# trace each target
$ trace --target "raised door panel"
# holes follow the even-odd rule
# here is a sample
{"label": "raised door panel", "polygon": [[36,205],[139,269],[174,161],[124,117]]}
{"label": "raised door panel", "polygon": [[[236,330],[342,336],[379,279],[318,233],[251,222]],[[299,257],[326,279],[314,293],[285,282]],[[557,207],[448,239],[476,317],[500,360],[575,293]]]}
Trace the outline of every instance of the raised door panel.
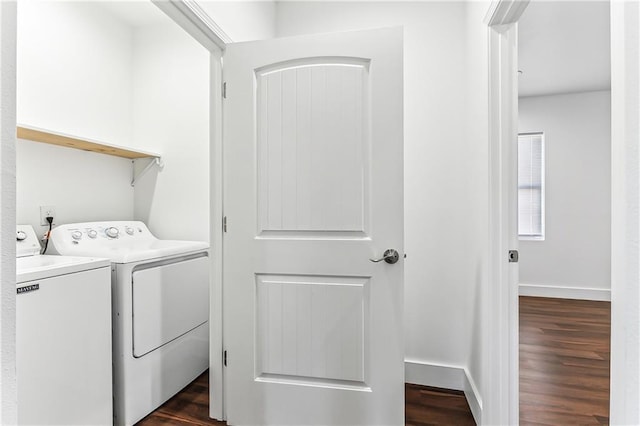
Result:
{"label": "raised door panel", "polygon": [[369,61],[355,58],[313,58],[271,65],[256,72],[258,211],[258,235],[265,237],[293,237],[318,236],[363,237],[368,233],[369,165],[369,110],[368,105]]}
{"label": "raised door panel", "polygon": [[368,352],[366,352],[369,326],[369,279],[356,277],[314,276],[283,276],[259,274],[256,280],[257,309],[256,358],[256,375],[258,379],[275,381],[279,379],[304,383],[325,383],[334,385],[347,384],[355,386],[366,386]]}

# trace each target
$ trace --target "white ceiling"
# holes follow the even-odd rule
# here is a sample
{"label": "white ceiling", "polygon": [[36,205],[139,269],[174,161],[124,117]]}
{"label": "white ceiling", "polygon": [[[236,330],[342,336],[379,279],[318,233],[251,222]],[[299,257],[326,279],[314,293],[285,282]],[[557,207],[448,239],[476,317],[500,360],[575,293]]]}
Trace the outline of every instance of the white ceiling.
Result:
{"label": "white ceiling", "polygon": [[[532,0],[523,15],[519,23],[519,69],[523,71],[519,78],[519,93],[520,97],[610,89],[610,48],[609,1],[566,1]],[[115,1],[97,2],[109,13],[114,15],[134,28],[168,21],[168,17],[148,0]]]}
{"label": "white ceiling", "polygon": [[123,1],[106,1],[94,2],[106,11],[133,28],[143,27],[148,25],[152,25],[160,23],[172,22],[159,8],[150,1],[146,0],[125,0]]}
{"label": "white ceiling", "polygon": [[610,34],[609,1],[554,1],[532,0],[519,22],[519,68],[522,72],[519,77],[519,93],[520,97],[610,89]]}

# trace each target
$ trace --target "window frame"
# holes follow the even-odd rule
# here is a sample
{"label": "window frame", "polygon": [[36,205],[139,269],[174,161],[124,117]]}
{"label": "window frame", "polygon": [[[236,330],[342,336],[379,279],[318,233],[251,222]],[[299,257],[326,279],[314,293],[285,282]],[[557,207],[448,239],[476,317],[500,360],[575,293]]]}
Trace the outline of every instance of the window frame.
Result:
{"label": "window frame", "polygon": [[[518,222],[518,241],[545,241],[546,237],[546,160],[546,152],[545,133],[542,131],[537,131],[533,132],[526,132],[518,133],[517,148],[520,149],[520,136],[540,136],[541,140],[541,161],[540,165],[541,169],[540,190],[540,197],[541,231],[540,235],[534,234],[520,234],[519,219]],[[537,189],[539,186],[526,186],[521,188],[519,181],[517,183],[517,194],[518,200],[520,189]],[[520,206],[518,202],[518,219],[520,215]],[[519,167],[518,169],[518,176],[519,174]]]}

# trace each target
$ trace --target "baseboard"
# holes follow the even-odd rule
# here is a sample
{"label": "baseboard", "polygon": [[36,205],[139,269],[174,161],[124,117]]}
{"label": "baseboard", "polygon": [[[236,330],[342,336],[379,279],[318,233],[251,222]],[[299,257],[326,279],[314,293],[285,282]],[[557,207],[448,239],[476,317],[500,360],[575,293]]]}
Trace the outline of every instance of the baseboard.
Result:
{"label": "baseboard", "polygon": [[607,289],[586,288],[562,286],[560,285],[544,285],[520,283],[519,286],[519,295],[524,296],[559,298],[582,300],[605,301],[611,301],[611,291]]}
{"label": "baseboard", "polygon": [[405,360],[405,381],[409,383],[433,387],[463,391],[475,420],[477,424],[480,424],[482,409],[482,399],[473,379],[466,369],[462,367],[455,366],[434,364],[415,360]]}
{"label": "baseboard", "polygon": [[405,360],[405,382],[408,383],[447,389],[464,391],[464,381],[465,373],[462,367],[433,364],[415,360]]}
{"label": "baseboard", "polygon": [[464,369],[464,393],[468,403],[476,424],[481,424],[482,412],[482,399],[473,379],[466,369]]}

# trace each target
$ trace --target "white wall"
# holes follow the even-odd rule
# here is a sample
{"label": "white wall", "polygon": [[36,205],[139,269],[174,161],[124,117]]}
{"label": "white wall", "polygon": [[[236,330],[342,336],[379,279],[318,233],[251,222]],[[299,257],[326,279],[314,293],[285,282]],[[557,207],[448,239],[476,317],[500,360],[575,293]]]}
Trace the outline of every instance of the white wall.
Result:
{"label": "white wall", "polygon": [[545,296],[559,295],[563,297],[602,297],[609,299],[611,263],[611,96],[608,91],[549,96],[526,97],[519,100],[519,132],[545,132],[546,189],[545,241],[520,241],[520,273],[521,293]]}
{"label": "white wall", "polygon": [[[129,145],[131,136],[132,50],[132,29],[95,5],[77,2],[33,2],[20,2],[18,9],[18,68],[17,91],[19,123],[120,145]],[[133,215],[133,190],[130,185],[131,162],[125,159],[26,141],[19,141],[17,152],[17,221],[21,224],[31,224],[39,234],[46,229],[39,221],[39,205],[52,205],[56,207],[55,223],[98,220],[131,219]]]}
{"label": "white wall", "polygon": [[466,96],[466,114],[465,121],[467,182],[466,203],[469,214],[461,226],[465,227],[468,234],[466,253],[470,261],[466,266],[469,277],[467,300],[469,308],[470,334],[468,342],[466,366],[467,380],[464,391],[477,424],[486,423],[487,412],[483,410],[483,396],[488,394],[490,378],[485,377],[486,355],[491,354],[486,338],[486,329],[489,325],[485,322],[488,286],[493,285],[488,281],[489,251],[489,129],[489,90],[488,41],[487,26],[484,19],[491,1],[476,1],[467,3],[466,27],[466,55],[467,61],[465,67],[467,75]]}
{"label": "white wall", "polygon": [[136,148],[162,153],[165,165],[161,172],[156,166],[136,183],[134,213],[135,219],[145,221],[157,237],[167,239],[182,239],[208,241],[209,233],[209,52],[175,24],[170,23],[148,26],[136,30],[134,37],[133,84],[133,141]]}
{"label": "white wall", "polygon": [[18,109],[17,116],[20,123],[79,136],[118,145],[129,145],[132,127],[131,92],[132,29],[120,20],[90,2],[25,1],[18,5]]}
{"label": "white wall", "polygon": [[[469,364],[472,326],[479,316],[478,291],[486,280],[487,182],[486,65],[486,55],[486,27],[480,27],[486,8],[480,4],[471,9],[461,2],[390,3],[386,2],[282,2],[277,5],[277,36],[403,25],[405,32],[404,70],[405,78],[405,246],[408,257],[405,263],[405,306],[406,358],[410,363],[410,376],[424,368],[422,377],[407,377],[407,381],[424,382],[437,386],[455,386],[458,381],[438,378],[428,372],[434,366],[449,366],[463,370]],[[468,35],[467,19],[476,23]],[[471,57],[467,55],[468,45],[470,49],[480,49]],[[478,68],[467,69],[469,63]]]}
{"label": "white wall", "polygon": [[16,276],[15,247],[15,137],[16,115],[16,2],[0,2],[0,171],[0,329],[0,424],[15,425],[17,420],[16,358],[16,293],[15,288]]}
{"label": "white wall", "polygon": [[133,192],[130,185],[131,171],[131,161],[122,158],[22,140],[17,141],[17,197],[16,212],[18,224],[31,224],[40,236],[48,227],[40,225],[40,206],[55,206],[56,210],[55,224],[104,220],[131,220],[133,213]]}
{"label": "white wall", "polygon": [[275,1],[268,0],[260,1],[215,1],[199,0],[198,3],[202,8],[229,37],[235,42],[266,39],[274,37],[275,33],[275,17],[276,5]]}

